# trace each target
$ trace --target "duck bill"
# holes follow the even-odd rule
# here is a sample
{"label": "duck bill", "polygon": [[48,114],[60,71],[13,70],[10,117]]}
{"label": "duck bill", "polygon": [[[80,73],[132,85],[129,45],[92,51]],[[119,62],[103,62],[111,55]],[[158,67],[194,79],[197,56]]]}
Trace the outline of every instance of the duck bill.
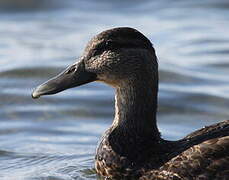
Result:
{"label": "duck bill", "polygon": [[82,85],[96,80],[96,76],[94,73],[88,72],[85,69],[85,67],[83,61],[81,61],[77,63],[70,66],[60,74],[44,83],[39,86],[33,91],[32,96],[34,98],[39,98],[40,96],[47,95],[55,94],[64,90]]}

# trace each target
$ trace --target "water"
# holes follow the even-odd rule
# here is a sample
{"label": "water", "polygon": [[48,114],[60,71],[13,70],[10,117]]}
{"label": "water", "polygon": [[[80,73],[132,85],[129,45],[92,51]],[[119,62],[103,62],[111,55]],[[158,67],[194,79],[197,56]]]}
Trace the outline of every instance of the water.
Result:
{"label": "water", "polygon": [[227,0],[178,1],[161,0],[157,2],[145,1],[118,1],[110,2],[103,0],[91,1],[93,0],[78,1],[68,0],[64,1],[56,0],[45,1],[25,0],[0,0],[0,143],[0,180],[47,180],[98,179],[93,169],[93,160],[97,143],[104,130],[111,124],[113,116],[114,96],[113,89],[103,84],[93,83],[63,92],[57,95],[34,100],[30,96],[32,89],[59,72],[74,61],[82,52],[88,40],[93,36],[103,30],[119,26],[130,26],[136,28],[145,34],[154,44],[159,58],[160,82],[158,124],[164,138],[173,140],[178,139],[198,128],[229,118],[229,70],[229,32],[229,4]]}

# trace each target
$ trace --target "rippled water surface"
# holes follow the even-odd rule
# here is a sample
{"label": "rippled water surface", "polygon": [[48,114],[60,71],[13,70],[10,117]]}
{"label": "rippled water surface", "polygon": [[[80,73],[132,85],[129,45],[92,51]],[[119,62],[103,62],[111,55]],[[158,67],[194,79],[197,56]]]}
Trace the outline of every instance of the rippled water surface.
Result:
{"label": "rippled water surface", "polygon": [[229,118],[229,32],[229,4],[227,0],[177,1],[164,0],[160,1],[137,0],[117,1],[93,0],[78,1],[68,0],[64,1],[58,0],[43,1],[27,0],[0,0],[0,7],[0,144],[0,180],[53,180],[86,179],[97,179],[93,169],[93,160],[97,143],[104,130],[111,124],[113,116],[114,96],[114,89],[99,83],[93,83],[77,88],[66,91],[54,96],[48,96],[34,101],[31,97],[31,92],[34,87],[58,73],[68,65],[74,62],[76,58],[80,56],[88,40],[94,35],[108,28],[120,26],[130,26],[136,28],[145,34],[153,43],[156,49],[160,66],[160,85],[158,123],[163,137],[172,140],[181,138],[186,134],[201,127]]}

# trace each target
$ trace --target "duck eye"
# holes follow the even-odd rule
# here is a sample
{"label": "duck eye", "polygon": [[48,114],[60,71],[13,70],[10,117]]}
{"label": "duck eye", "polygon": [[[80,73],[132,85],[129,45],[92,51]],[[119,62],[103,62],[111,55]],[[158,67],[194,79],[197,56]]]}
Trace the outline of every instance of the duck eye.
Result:
{"label": "duck eye", "polygon": [[113,42],[111,40],[107,40],[105,44],[105,45],[107,48],[111,47]]}

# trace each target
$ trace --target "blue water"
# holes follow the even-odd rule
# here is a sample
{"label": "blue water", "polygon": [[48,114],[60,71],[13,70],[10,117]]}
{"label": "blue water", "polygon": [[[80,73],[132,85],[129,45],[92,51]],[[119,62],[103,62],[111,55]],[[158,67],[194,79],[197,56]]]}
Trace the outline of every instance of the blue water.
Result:
{"label": "blue water", "polygon": [[123,26],[134,27],[143,33],[153,42],[159,60],[160,76],[160,83],[158,124],[164,138],[172,140],[181,138],[190,132],[207,125],[224,120],[229,118],[229,32],[229,2],[225,0],[182,1],[178,0],[144,1],[131,0],[123,1],[87,0],[83,1],[75,0],[52,0],[48,1],[24,0],[0,0],[0,180],[49,180],[98,179],[93,169],[93,160],[97,143],[104,130],[112,123],[114,111],[114,89],[100,83],[93,83],[77,88],[68,90],[53,96],[47,96],[37,100],[33,100],[30,94],[36,86],[60,72],[68,65],[73,63],[81,54],[88,40],[93,36],[104,30],[114,27]]}

